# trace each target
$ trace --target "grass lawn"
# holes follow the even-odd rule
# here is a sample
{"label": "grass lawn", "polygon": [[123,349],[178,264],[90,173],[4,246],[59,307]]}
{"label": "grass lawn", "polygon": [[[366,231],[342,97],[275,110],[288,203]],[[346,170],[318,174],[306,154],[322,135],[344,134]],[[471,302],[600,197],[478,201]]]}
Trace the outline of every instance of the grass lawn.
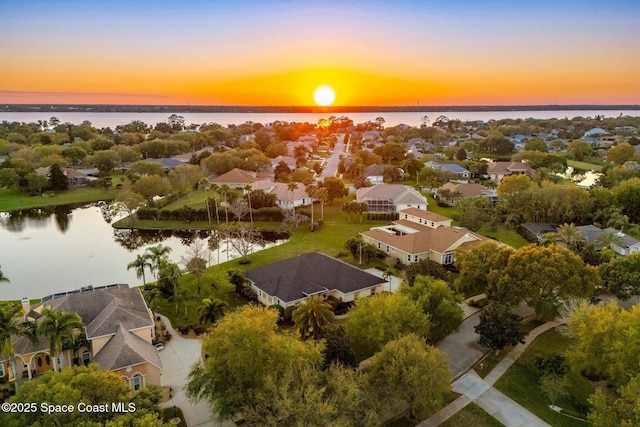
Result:
{"label": "grass lawn", "polygon": [[[457,213],[457,209],[454,207],[445,207],[439,206],[437,201],[429,194],[422,193],[427,198],[428,204],[428,210],[435,213],[445,216],[449,218],[453,218],[454,214]],[[456,221],[453,221],[452,224],[456,226]]]}
{"label": "grass lawn", "polygon": [[[494,387],[499,390],[529,410],[548,423],[554,426],[585,426],[586,423],[555,412],[549,408],[550,402],[539,385],[539,375],[534,363],[537,357],[554,353],[562,355],[570,345],[569,339],[555,330],[551,330],[540,336],[498,381]],[[558,400],[557,405],[561,407],[574,416],[585,417],[586,414],[582,413],[577,406],[586,407],[586,398],[595,390],[590,382],[581,376],[568,374],[567,397]]]}
{"label": "grass lawn", "polygon": [[596,172],[600,172],[603,168],[603,166],[599,164],[592,163],[567,159],[567,165],[572,167],[575,169],[588,170],[592,170]]}
{"label": "grass lawn", "polygon": [[36,208],[81,203],[86,203],[105,200],[110,200],[114,199],[116,195],[116,191],[112,189],[107,189],[87,187],[71,188],[64,192],[55,194],[51,193],[44,193],[43,195],[33,196],[17,192],[11,193],[6,189],[0,189],[0,211],[13,211]]}
{"label": "grass lawn", "polygon": [[479,233],[483,235],[494,239],[511,246],[517,249],[530,243],[514,229],[508,229],[503,225],[499,225],[495,231],[489,230],[483,228],[479,230]]}
{"label": "grass lawn", "polygon": [[499,427],[504,425],[498,421],[487,413],[475,403],[471,402],[460,411],[440,425],[443,427]]}

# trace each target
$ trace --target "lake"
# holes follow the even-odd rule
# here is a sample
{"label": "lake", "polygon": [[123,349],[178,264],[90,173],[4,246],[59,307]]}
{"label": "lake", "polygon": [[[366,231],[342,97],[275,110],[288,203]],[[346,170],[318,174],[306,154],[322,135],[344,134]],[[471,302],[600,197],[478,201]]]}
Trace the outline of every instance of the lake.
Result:
{"label": "lake", "polygon": [[[142,280],[136,278],[135,270],[127,270],[127,265],[148,248],[159,243],[173,248],[169,256],[172,262],[178,263],[187,253],[187,245],[195,239],[206,237],[206,232],[195,233],[191,231],[165,232],[122,230],[115,230],[103,215],[103,211],[98,205],[89,205],[77,208],[61,207],[54,209],[13,213],[0,213],[0,263],[2,271],[12,282],[0,284],[0,300],[12,300],[24,297],[40,298],[54,293],[75,290],[87,285],[100,286],[117,283],[122,283],[133,286],[142,284]],[[218,263],[218,253],[221,262],[225,262],[231,252],[231,258],[238,257],[231,248],[227,253],[227,245],[221,243],[219,251],[210,251],[210,265]],[[279,240],[266,245],[268,247],[284,242]],[[147,271],[147,281],[154,280]]]}
{"label": "lake", "polygon": [[[176,113],[184,117],[186,124],[201,124],[214,122],[224,126],[231,124],[239,125],[248,121],[265,124],[277,121],[317,123],[319,119],[331,116],[347,116],[357,124],[375,120],[378,117],[383,117],[387,127],[403,124],[414,126],[421,126],[423,117],[428,116],[431,122],[441,115],[445,115],[450,119],[458,119],[462,121],[513,119],[524,119],[528,118],[541,119],[587,117],[602,115],[606,117],[631,116],[636,117],[640,116],[640,110],[567,110],[497,111],[443,111],[436,112],[381,112],[323,113]],[[73,124],[79,124],[86,120],[90,121],[95,128],[109,127],[114,128],[119,125],[124,125],[136,119],[150,125],[154,125],[159,122],[165,122],[170,113],[97,112],[57,112],[53,109],[50,113],[38,112],[0,112],[0,121],[36,122],[40,120],[48,120],[55,115],[62,123],[69,122]]]}

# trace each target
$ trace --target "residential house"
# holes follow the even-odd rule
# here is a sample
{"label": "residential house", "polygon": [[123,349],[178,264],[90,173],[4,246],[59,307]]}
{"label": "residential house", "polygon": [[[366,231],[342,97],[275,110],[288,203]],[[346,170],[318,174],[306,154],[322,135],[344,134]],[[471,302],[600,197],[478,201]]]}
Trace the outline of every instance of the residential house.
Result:
{"label": "residential house", "polygon": [[604,244],[600,239],[604,232],[615,232],[619,241],[611,243],[611,249],[619,255],[624,256],[634,253],[640,252],[640,240],[637,239],[611,227],[605,228],[604,230],[594,225],[585,225],[576,227],[580,231],[580,235],[588,242],[595,245],[596,249],[600,250],[604,248]]}
{"label": "residential house", "polygon": [[522,223],[518,228],[518,233],[525,237],[528,241],[537,243],[541,243],[549,233],[553,233],[557,231],[559,224],[555,223]]}
{"label": "residential house", "polygon": [[[101,369],[120,375],[134,391],[148,384],[161,385],[162,363],[153,342],[155,338],[155,328],[152,312],[147,306],[138,288],[130,288],[126,285],[112,285],[90,289],[53,295],[43,299],[41,303],[31,306],[27,297],[22,302],[25,319],[32,320],[39,324],[43,319],[42,312],[45,307],[57,311],[78,313],[84,324],[86,336],[89,344],[79,349],[77,355],[80,362],[86,364],[93,362],[97,363]],[[49,340],[42,336],[35,345],[25,337],[12,337],[15,351],[15,363],[18,380],[25,380],[52,370],[54,365],[49,349]],[[58,353],[56,364],[59,368],[73,365],[73,355],[69,349]],[[8,374],[10,382],[15,380],[8,355],[0,355],[0,365],[3,372]]]}
{"label": "residential house", "polygon": [[434,191],[434,197],[441,203],[451,206],[455,206],[458,201],[470,198],[479,197],[487,197],[494,203],[498,201],[497,191],[483,186],[484,185],[473,183],[457,183],[449,182]]}
{"label": "residential house", "polygon": [[[87,175],[81,172],[71,168],[60,168],[67,179],[70,186],[80,186],[87,185],[91,178]],[[49,178],[50,174],[50,167],[42,167],[37,169],[34,171],[38,174]]]}
{"label": "residential house", "polygon": [[189,162],[182,161],[176,158],[147,158],[143,160],[145,161],[159,164],[164,167],[165,173],[170,170],[178,166],[185,165]]}
{"label": "residential house", "polygon": [[290,156],[285,156],[279,155],[271,160],[271,167],[273,170],[282,162],[283,162],[292,170],[293,170],[297,169],[296,160],[294,157]]}
{"label": "residential house", "polygon": [[219,186],[226,185],[231,188],[237,189],[241,189],[257,181],[266,180],[273,180],[273,173],[248,171],[237,168],[235,168],[217,177],[209,177],[208,179],[211,184],[215,184]]}
{"label": "residential house", "polygon": [[309,296],[320,295],[325,299],[331,297],[343,302],[350,302],[358,298],[368,296],[385,290],[386,281],[376,276],[330,256],[316,252],[303,254],[248,271],[247,276],[252,288],[261,303],[267,306],[278,305],[284,308],[291,307],[306,300]]}
{"label": "residential house", "polygon": [[459,179],[468,179],[472,176],[471,172],[459,165],[454,163],[441,163],[430,161],[425,163],[425,166],[438,170],[446,171],[451,173],[455,175]]}
{"label": "residential house", "polygon": [[375,184],[384,183],[384,170],[388,165],[377,164],[373,164],[375,165],[370,165],[365,168],[364,173],[365,177],[370,183]]}
{"label": "residential house", "polygon": [[494,181],[499,182],[506,176],[516,175],[521,174],[528,174],[532,169],[528,166],[520,162],[493,162],[488,165],[487,171],[487,175]]}
{"label": "residential house", "polygon": [[412,208],[400,211],[400,218],[390,225],[373,228],[360,234],[366,242],[373,245],[390,256],[395,257],[405,264],[409,264],[425,259],[433,261],[443,265],[449,265],[455,262],[455,252],[459,249],[465,249],[485,240],[485,237],[464,228],[451,226],[451,219],[428,211]]}
{"label": "residential house", "polygon": [[268,180],[262,180],[251,183],[251,188],[253,191],[257,190],[261,190],[268,194],[276,194],[276,204],[283,209],[292,209],[292,208],[311,204],[311,198],[307,193],[307,189],[305,185],[301,183],[296,183],[297,188],[291,191],[288,183],[275,182]]}
{"label": "residential house", "polygon": [[403,185],[395,184],[378,184],[371,187],[364,187],[356,190],[356,200],[359,202],[365,202],[368,206],[368,213],[379,213],[386,214],[397,213],[405,209],[414,207],[418,209],[427,210],[427,200],[421,193],[414,189]]}

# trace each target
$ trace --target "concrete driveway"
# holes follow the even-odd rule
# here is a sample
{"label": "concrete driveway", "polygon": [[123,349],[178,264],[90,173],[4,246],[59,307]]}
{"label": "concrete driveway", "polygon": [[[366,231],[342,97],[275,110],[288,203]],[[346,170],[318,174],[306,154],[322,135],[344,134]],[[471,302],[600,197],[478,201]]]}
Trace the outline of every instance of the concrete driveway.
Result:
{"label": "concrete driveway", "polygon": [[210,405],[206,402],[202,401],[195,404],[186,398],[184,387],[187,381],[190,368],[200,358],[201,350],[201,341],[197,339],[186,339],[173,329],[167,317],[161,316],[165,324],[172,335],[171,339],[159,353],[163,366],[161,381],[163,387],[172,387],[174,397],[160,405],[164,408],[172,408],[174,405],[182,409],[185,421],[189,427],[231,427],[236,425],[231,422],[219,422],[214,420]]}

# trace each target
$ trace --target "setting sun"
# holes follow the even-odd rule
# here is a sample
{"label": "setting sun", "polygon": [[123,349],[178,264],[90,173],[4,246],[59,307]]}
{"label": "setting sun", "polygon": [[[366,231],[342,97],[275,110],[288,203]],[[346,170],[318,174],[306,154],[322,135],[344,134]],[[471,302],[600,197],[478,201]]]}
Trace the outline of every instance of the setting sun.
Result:
{"label": "setting sun", "polygon": [[326,85],[322,85],[317,88],[314,92],[313,98],[317,105],[322,106],[328,106],[332,105],[335,100],[336,96],[335,91],[331,87]]}

